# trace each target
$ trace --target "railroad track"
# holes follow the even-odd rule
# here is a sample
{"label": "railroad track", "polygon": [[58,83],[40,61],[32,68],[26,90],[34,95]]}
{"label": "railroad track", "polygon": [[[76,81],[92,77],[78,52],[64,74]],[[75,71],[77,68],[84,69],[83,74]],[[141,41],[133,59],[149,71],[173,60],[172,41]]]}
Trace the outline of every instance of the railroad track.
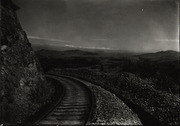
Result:
{"label": "railroad track", "polygon": [[92,101],[92,96],[90,90],[85,85],[78,81],[70,78],[52,75],[48,75],[48,76],[57,80],[63,85],[64,89],[63,97],[62,97],[60,102],[49,112],[35,124],[41,125],[42,124],[61,125],[85,125],[89,117],[91,111]]}

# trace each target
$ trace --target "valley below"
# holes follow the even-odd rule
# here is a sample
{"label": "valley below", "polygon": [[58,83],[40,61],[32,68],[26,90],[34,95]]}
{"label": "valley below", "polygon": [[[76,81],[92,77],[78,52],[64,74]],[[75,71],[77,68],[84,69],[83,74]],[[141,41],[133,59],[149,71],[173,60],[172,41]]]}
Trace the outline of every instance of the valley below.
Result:
{"label": "valley below", "polygon": [[134,54],[113,52],[74,50],[60,51],[41,50],[36,52],[37,57],[38,57],[43,68],[45,73],[60,75],[65,75],[75,77],[90,82],[95,85],[99,86],[104,89],[114,94],[126,104],[131,110],[137,114],[141,121],[143,125],[177,125],[180,123],[179,116],[180,112],[179,105],[180,107],[179,86],[179,62],[178,58],[180,53],[173,51],[164,51],[155,53],[141,54]]}

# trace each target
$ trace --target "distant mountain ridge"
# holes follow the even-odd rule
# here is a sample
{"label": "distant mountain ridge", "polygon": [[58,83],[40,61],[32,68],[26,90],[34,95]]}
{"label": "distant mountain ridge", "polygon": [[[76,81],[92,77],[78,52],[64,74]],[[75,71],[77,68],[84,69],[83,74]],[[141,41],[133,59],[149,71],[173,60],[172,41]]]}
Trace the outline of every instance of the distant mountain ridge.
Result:
{"label": "distant mountain ridge", "polygon": [[158,61],[162,62],[167,61],[172,61],[179,60],[179,55],[180,53],[176,51],[169,50],[165,51],[161,51],[153,53],[145,53],[141,54],[137,53],[132,53],[119,51],[115,51],[93,50],[87,50],[75,49],[59,51],[53,50],[49,50],[44,49],[36,51],[37,54],[39,54],[50,57],[78,57],[76,56],[85,57],[93,56],[108,57],[132,57],[142,59],[147,59],[153,61]]}
{"label": "distant mountain ridge", "polygon": [[94,56],[99,54],[95,52],[91,52],[79,50],[76,50],[78,49],[72,50],[59,51],[53,50],[47,50],[44,49],[36,51],[36,54],[45,55],[43,56],[50,57],[72,57],[83,56],[87,57],[85,56]]}
{"label": "distant mountain ridge", "polygon": [[175,51],[171,50],[166,50],[168,51],[161,51],[154,53],[148,53],[140,55],[136,55],[137,57],[147,59],[154,61],[166,61],[179,60],[180,56],[180,54],[179,56],[180,52]]}

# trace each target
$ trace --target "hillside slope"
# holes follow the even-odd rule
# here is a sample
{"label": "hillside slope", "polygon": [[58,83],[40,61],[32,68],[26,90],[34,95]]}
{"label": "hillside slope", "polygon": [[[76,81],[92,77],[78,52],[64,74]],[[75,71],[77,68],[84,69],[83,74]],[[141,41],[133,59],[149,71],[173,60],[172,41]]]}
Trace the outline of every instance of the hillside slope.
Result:
{"label": "hillside slope", "polygon": [[1,17],[1,30],[2,28],[1,37],[1,57],[0,61],[1,65],[1,73],[0,96],[0,123],[10,124],[15,123],[20,123],[31,115],[35,113],[38,109],[50,99],[50,95],[52,94],[53,90],[49,83],[47,83],[41,69],[40,65],[37,60],[31,47],[31,45],[28,40],[26,34],[23,30],[17,18],[16,10],[20,8],[13,4],[11,0],[1,0],[1,8],[2,12]]}
{"label": "hillside slope", "polygon": [[179,59],[180,55],[179,56],[180,53],[176,51],[169,50],[167,51],[161,51],[154,53],[148,53],[140,55],[137,55],[137,57],[151,60],[152,61],[157,61],[161,62],[174,61]]}

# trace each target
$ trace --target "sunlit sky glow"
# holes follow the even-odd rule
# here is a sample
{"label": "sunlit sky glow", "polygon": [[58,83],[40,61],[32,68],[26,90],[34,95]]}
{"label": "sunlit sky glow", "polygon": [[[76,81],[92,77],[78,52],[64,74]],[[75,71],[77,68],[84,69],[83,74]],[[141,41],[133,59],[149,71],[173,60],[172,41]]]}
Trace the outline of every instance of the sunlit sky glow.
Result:
{"label": "sunlit sky glow", "polygon": [[138,51],[149,51],[172,50],[179,50],[179,31],[178,33],[179,26],[179,22],[178,5],[176,0],[107,0],[13,0],[21,9],[17,11],[22,27],[26,32],[31,43],[35,45],[35,44],[48,45],[56,44],[58,46],[64,46],[84,48],[103,49],[125,50]]}

